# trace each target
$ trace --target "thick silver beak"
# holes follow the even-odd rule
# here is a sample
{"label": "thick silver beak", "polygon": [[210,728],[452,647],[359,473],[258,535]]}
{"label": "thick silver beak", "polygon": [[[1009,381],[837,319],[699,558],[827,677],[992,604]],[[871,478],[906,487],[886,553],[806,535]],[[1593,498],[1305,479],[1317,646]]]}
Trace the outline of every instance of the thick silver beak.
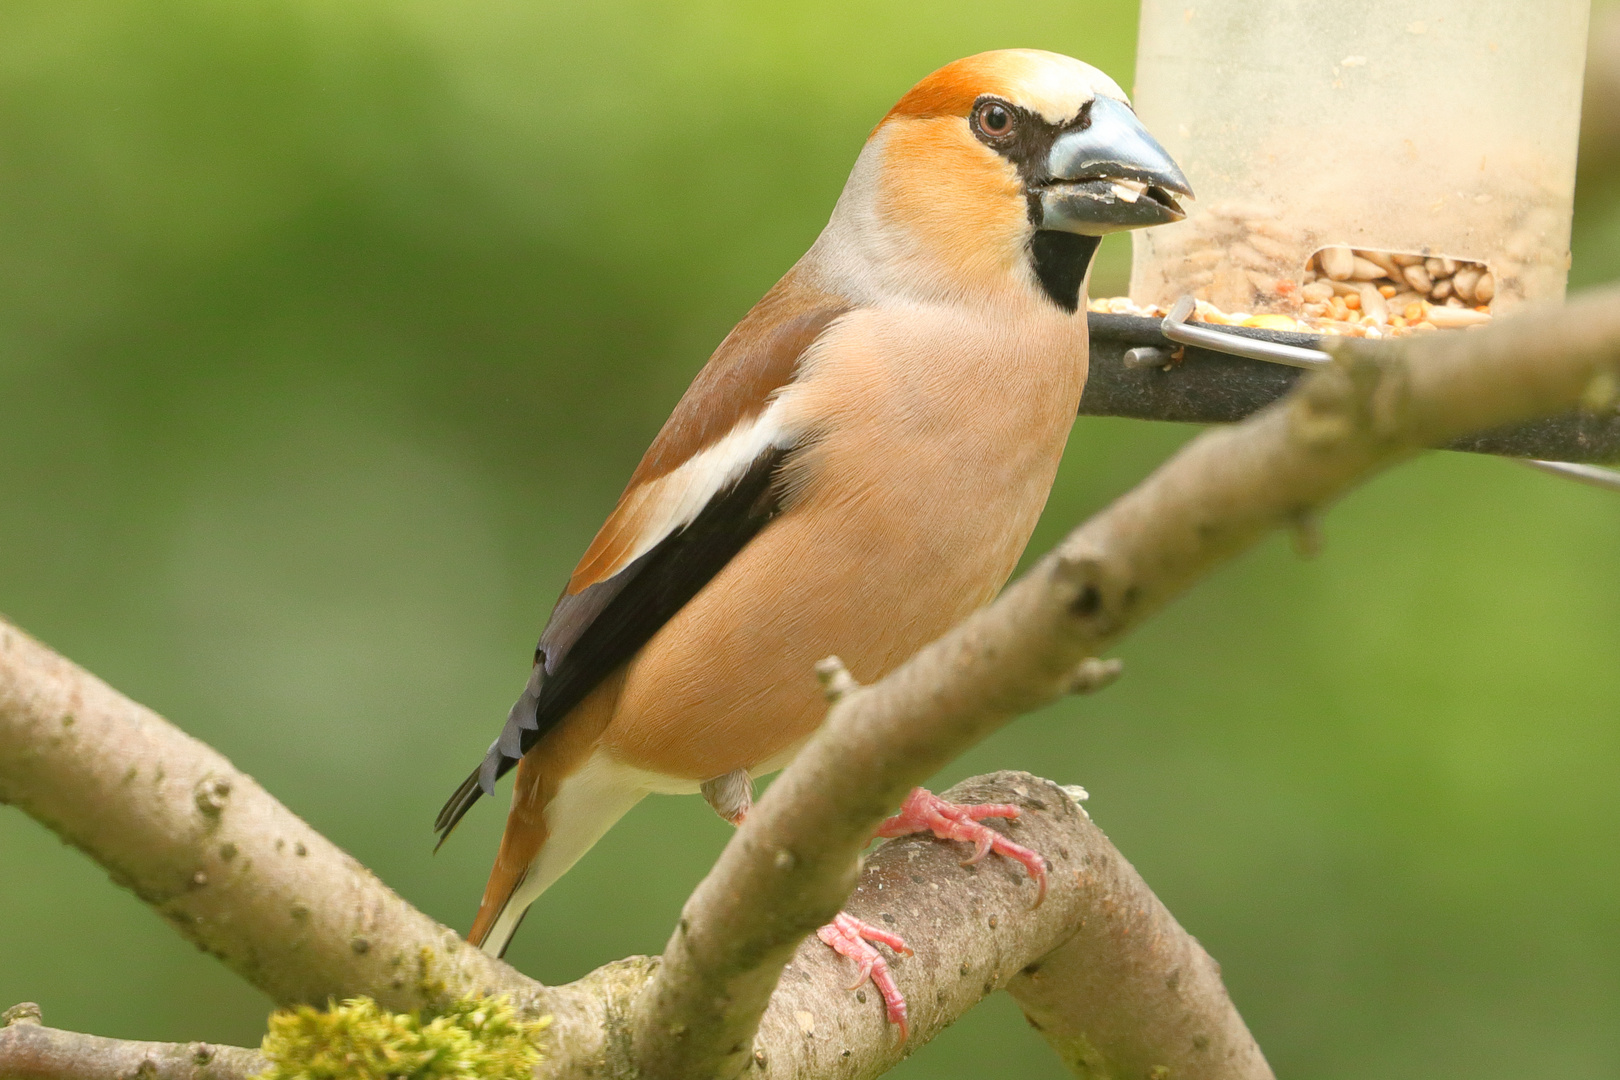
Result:
{"label": "thick silver beak", "polygon": [[1090,106],[1089,126],[1059,135],[1048,156],[1049,179],[1041,188],[1042,229],[1094,236],[1180,221],[1186,216],[1174,197],[1193,195],[1185,176],[1159,143],[1145,130],[1127,104],[1111,98],[1097,97]]}

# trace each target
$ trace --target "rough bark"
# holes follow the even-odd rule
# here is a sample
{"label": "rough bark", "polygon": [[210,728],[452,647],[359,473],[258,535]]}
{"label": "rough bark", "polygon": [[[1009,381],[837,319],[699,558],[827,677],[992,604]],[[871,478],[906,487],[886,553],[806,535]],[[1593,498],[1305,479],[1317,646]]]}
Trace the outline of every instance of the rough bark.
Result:
{"label": "rough bark", "polygon": [[[753,1064],[767,1077],[877,1077],[982,999],[1067,956],[1077,928],[1085,934],[1085,963],[1138,976],[1115,996],[1067,999],[1069,1031],[1091,1038],[1099,1061],[1170,1068],[1173,1076],[1268,1080],[1272,1074],[1218,978],[1183,981],[1182,970],[1217,971],[1217,966],[1156,898],[1067,790],[1029,774],[1006,772],[967,781],[945,793],[952,801],[1014,802],[1026,812],[1002,831],[1047,856],[1051,883],[1044,903],[1031,908],[1035,890],[1020,866],[993,856],[974,866],[964,866],[965,847],[914,836],[883,845],[845,907],[858,917],[900,933],[916,952],[891,964],[911,1007],[911,1040],[903,1046],[870,986],[860,1007],[850,1008],[849,965],[810,937],[798,947],[760,1024]],[[820,1009],[799,987],[832,987],[818,994]],[[1140,1021],[1135,1028],[1117,1023],[1122,1010]],[[1122,1071],[1081,1075],[1150,1076]],[[1120,910],[1138,914],[1128,921],[1118,918]]]}
{"label": "rough bark", "polygon": [[460,936],[414,909],[344,851],[320,835],[217,752],[18,630],[0,621],[0,801],[15,804],[102,865],[115,882],[133,891],[180,933],[279,1002],[314,1002],[366,992],[395,1010],[431,1006],[475,990],[499,990],[536,1009],[543,987],[467,945]]}
{"label": "rough bark", "polygon": [[69,1032],[42,1026],[37,1006],[24,1005],[8,1010],[9,1023],[0,1030],[0,1080],[236,1080],[244,1080],[263,1071],[267,1062],[256,1050],[198,1042],[174,1043],[127,1041]]}
{"label": "rough bark", "polygon": [[1080,886],[1090,894],[1076,934],[1041,960],[1022,969],[1006,986],[1033,1028],[1041,1034],[1075,1075],[1096,1080],[1152,1078],[1270,1077],[1270,1069],[1246,1028],[1210,1011],[1210,1004],[1227,998],[1218,965],[1190,935],[1165,931],[1174,921],[1128,863],[1111,850],[1098,849]]}
{"label": "rough bark", "polygon": [[[1095,964],[1143,971],[1142,1030],[1129,1033],[1128,1046],[1116,1053],[1111,1010],[1133,1007],[1113,997],[1080,1003],[1072,1020],[1112,1061],[1145,1051],[1155,1062],[1179,1067],[1187,1030],[1202,1036],[1210,1046],[1247,1045],[1251,1070],[1184,1074],[1266,1078],[1263,1061],[1218,980],[1167,996],[1181,966],[1213,964],[1158,901],[1066,790],[1046,779],[1010,772],[967,780],[947,793],[953,800],[1018,803],[1026,813],[1005,828],[1014,838],[1049,855],[1052,885],[1047,902],[1031,908],[1031,889],[1021,869],[995,859],[965,867],[963,847],[916,836],[886,843],[871,856],[848,908],[859,916],[902,933],[917,953],[893,964],[911,998],[913,1039],[902,1046],[871,989],[851,990],[852,966],[811,938],[799,943],[748,1053],[749,1063],[764,1077],[792,1080],[879,1076],[1019,972],[1064,953],[1064,942],[1080,928],[1113,926],[1116,909],[1145,913],[1122,933],[1093,934]],[[127,1079],[150,1060],[153,1080],[238,1080],[263,1070],[263,1058],[246,1048],[204,1047],[200,1044],[134,1043],[39,1028],[24,1033],[0,1032],[0,1080]],[[554,1022],[548,1033],[541,1077],[614,1077],[634,1075],[629,1052],[630,1005],[656,962],[639,958],[614,964],[575,984],[548,991],[547,1004],[574,1006],[566,1022]]]}
{"label": "rough bark", "polygon": [[[513,993],[529,1015],[553,1015],[541,1076],[572,1077],[633,1075],[630,1029],[636,1000],[658,961],[639,957],[611,963],[569,986],[546,988],[469,948],[455,933],[416,911],[208,747],[9,625],[0,622],[0,797],[35,815],[134,889],[183,934],[218,955],[254,984],[287,1004],[369,993],[393,1008],[429,1007],[471,991]],[[959,847],[914,837],[884,845],[870,860],[851,909],[875,921],[891,913],[918,953],[896,965],[912,999],[914,1039],[898,1046],[874,995],[849,991],[849,965],[812,940],[803,941],[748,1056],[766,1075],[801,1080],[830,1075],[876,1077],[1026,965],[1047,954],[1088,917],[1089,896],[1065,883],[1092,862],[1123,861],[1102,835],[1051,783],[1017,773],[967,782],[952,797],[1022,803],[1029,811],[1011,829],[1054,859],[1052,899],[1032,912],[1022,872],[992,863],[964,869]],[[0,1077],[131,1076],[149,1059],[156,1079],[242,1076],[259,1067],[256,1051],[224,1047],[199,1064],[199,1044],[132,1043],[69,1033],[21,1032],[0,1036]],[[1195,1004],[1243,1030],[1223,991]],[[1097,686],[1115,671],[1093,665],[1087,686]],[[1166,913],[1166,934],[1182,934]],[[1144,885],[1137,904],[1155,903]],[[968,911],[968,920],[941,916]]]}

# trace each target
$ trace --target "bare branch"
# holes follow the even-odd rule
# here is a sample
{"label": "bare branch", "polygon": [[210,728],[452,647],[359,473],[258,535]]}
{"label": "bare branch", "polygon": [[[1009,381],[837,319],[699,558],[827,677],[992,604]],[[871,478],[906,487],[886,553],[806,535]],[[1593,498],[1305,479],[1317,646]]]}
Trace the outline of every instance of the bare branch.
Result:
{"label": "bare branch", "polygon": [[[964,866],[962,847],[918,836],[885,843],[871,858],[848,907],[856,916],[900,933],[916,952],[891,964],[910,1000],[912,1040],[902,1047],[874,992],[862,1004],[848,989],[852,966],[811,937],[798,947],[760,1025],[753,1064],[769,1078],[877,1077],[991,992],[1022,982],[1049,983],[1040,971],[1072,954],[1064,941],[1085,927],[1085,964],[1132,974],[1135,981],[1120,984],[1124,998],[1067,995],[1055,1003],[1065,1010],[1065,1035],[1094,1039],[1092,1064],[1137,1062],[1168,1067],[1172,1075],[1269,1079],[1263,1058],[1217,978],[1190,979],[1184,971],[1215,972],[1215,964],[1179,925],[1071,796],[1053,782],[1013,771],[968,780],[945,793],[953,801],[1015,803],[1025,812],[1004,831],[1047,855],[1053,886],[1045,903],[1031,909],[1034,891],[1021,868],[995,860]],[[1117,1030],[1120,1012],[1140,1016],[1136,1030]],[[1093,1075],[1148,1076],[1150,1072],[1100,1069]]]}
{"label": "bare branch", "polygon": [[393,1009],[433,1008],[469,994],[507,993],[526,1016],[553,1015],[548,1037],[557,1066],[608,1059],[623,1018],[654,962],[641,957],[612,963],[563,988],[547,988],[471,947],[455,932],[418,911],[209,747],[0,619],[0,802],[15,804],[102,865],[115,882],[134,891],[180,932],[282,1004],[325,1002],[364,994]]}
{"label": "bare branch", "polygon": [[267,1063],[258,1050],[204,1043],[167,1043],[127,1041],[69,1032],[41,1026],[37,1005],[19,1018],[12,1017],[23,1005],[7,1011],[7,1025],[0,1029],[0,1080],[209,1080],[245,1080],[264,1071]]}
{"label": "bare branch", "polygon": [[[872,856],[849,906],[857,915],[904,934],[918,953],[893,963],[912,996],[913,1043],[900,1046],[875,994],[863,1002],[849,989],[851,966],[812,939],[800,945],[764,1019],[750,1059],[762,1076],[788,1080],[876,1077],[994,990],[1045,971],[1072,949],[1062,944],[1080,927],[1088,929],[1086,963],[1137,974],[1145,1034],[1112,1030],[1122,1005],[1112,996],[1062,1002],[1070,1032],[1091,1033],[1092,1044],[1106,1061],[1134,1061],[1140,1045],[1192,1047],[1181,1056],[1152,1061],[1192,1075],[1264,1076],[1269,1074],[1178,1070],[1215,1061],[1234,1043],[1259,1062],[1259,1055],[1217,979],[1199,983],[1178,974],[1185,970],[1214,971],[1213,965],[1062,787],[1027,774],[1008,772],[966,781],[946,794],[956,800],[1016,803],[1026,812],[1006,829],[1019,841],[1049,854],[1053,881],[1075,881],[1034,910],[1023,871],[992,862],[965,866],[959,848],[916,836],[886,843]],[[129,1078],[147,1060],[153,1061],[153,1080],[238,1080],[264,1068],[255,1050],[215,1048],[207,1073],[194,1071],[200,1044],[131,1043],[50,1030],[49,1035],[0,1036],[0,1079]],[[647,977],[650,961],[631,961],[609,966],[618,972],[616,987],[606,989],[601,972],[556,994],[594,994],[596,1041],[586,1046],[578,1017],[565,1032],[550,1029],[540,1075],[574,1078],[633,1075],[626,1051],[628,1005]]]}
{"label": "bare branch", "polygon": [[[187,936],[217,952],[252,982],[286,1002],[370,994],[396,1008],[431,1006],[468,992],[515,992],[531,1012],[552,1014],[542,1076],[631,1076],[630,1027],[635,1001],[658,962],[639,957],[610,964],[567,987],[545,988],[467,948],[454,933],[415,911],[212,751],[17,630],[0,622],[0,796],[46,821],[137,890]],[[889,913],[919,950],[919,958],[895,964],[912,998],[915,1029],[927,1039],[1023,967],[1052,951],[1082,922],[1099,918],[1092,902],[1116,903],[1118,894],[1068,889],[1033,912],[1023,874],[992,865],[964,868],[954,847],[917,838],[886,844],[870,861],[853,909],[877,922]],[[757,1053],[768,1075],[803,1080],[829,1075],[877,1076],[913,1047],[898,1047],[875,999],[864,1006],[847,989],[850,973],[845,962],[811,941],[803,946],[749,1053]],[[155,1079],[241,1076],[258,1067],[255,1051],[221,1049],[201,1068],[194,1045],[133,1043],[58,1032],[0,1037],[0,1077],[132,1076],[149,1060]],[[1056,786],[1020,773],[959,786],[952,797],[1021,803],[1029,809],[1013,830],[1052,855],[1054,879],[1124,861]],[[1083,664],[1069,679],[1090,689],[1117,673],[1117,664]],[[1203,1004],[1243,1030],[1223,995]],[[1162,911],[1141,883],[1132,905]],[[1185,938],[1165,912],[1162,936]],[[860,692],[833,671],[829,678],[841,691]],[[277,913],[295,904],[306,909],[286,919]]]}
{"label": "bare branch", "polygon": [[1176,922],[1124,859],[1109,846],[1094,849],[1081,885],[1086,895],[1085,911],[1075,935],[1043,959],[1022,969],[1006,986],[1028,1019],[1078,1077],[1267,1077],[1272,1076],[1258,1046],[1230,1006],[1217,963]]}
{"label": "bare branch", "polygon": [[1620,290],[1591,292],[1566,307],[1504,319],[1484,330],[1379,343],[1336,343],[1336,367],[1305,378],[1296,394],[1238,426],[1203,433],[1139,486],[1081,527],[999,598],[871,686],[844,692],[817,733],[767,792],[689,901],[653,981],[637,1005],[636,1056],[645,1074],[663,1077],[735,1077],[746,1065],[757,1024],[793,945],[836,912],[851,888],[857,855],[879,823],[912,788],[1004,722],[1069,690],[1078,663],[1096,655],[1219,563],[1246,549],[1273,529],[1291,527],[1376,471],[1434,445],[1478,431],[1568,411],[1620,366]]}
{"label": "bare branch", "polygon": [[14,803],[106,868],[115,882],[132,890],[180,933],[279,1001],[316,1003],[364,992],[396,1010],[435,1005],[474,991],[504,992],[529,1009],[546,1007],[541,986],[469,946],[457,934],[414,909],[352,858],[299,819],[223,756],[11,626],[0,620],[0,802]]}

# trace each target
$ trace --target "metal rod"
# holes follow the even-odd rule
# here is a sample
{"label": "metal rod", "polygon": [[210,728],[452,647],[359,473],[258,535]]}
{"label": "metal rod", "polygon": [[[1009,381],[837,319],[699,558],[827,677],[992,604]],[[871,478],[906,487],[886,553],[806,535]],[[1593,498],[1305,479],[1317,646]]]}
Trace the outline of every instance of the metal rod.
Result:
{"label": "metal rod", "polygon": [[1171,358],[1169,352],[1164,349],[1154,346],[1137,346],[1123,352],[1122,361],[1125,367],[1132,369],[1161,366],[1169,362]]}
{"label": "metal rod", "polygon": [[1207,326],[1193,325],[1185,322],[1195,309],[1195,298],[1188,293],[1179,299],[1162,322],[1161,327],[1165,337],[1178,343],[1198,346],[1222,352],[1297,368],[1311,369],[1331,365],[1332,357],[1326,352],[1224,333]]}
{"label": "metal rod", "polygon": [[1613,491],[1620,491],[1620,471],[1594,465],[1531,459],[1515,459],[1532,468],[1579,482]]}

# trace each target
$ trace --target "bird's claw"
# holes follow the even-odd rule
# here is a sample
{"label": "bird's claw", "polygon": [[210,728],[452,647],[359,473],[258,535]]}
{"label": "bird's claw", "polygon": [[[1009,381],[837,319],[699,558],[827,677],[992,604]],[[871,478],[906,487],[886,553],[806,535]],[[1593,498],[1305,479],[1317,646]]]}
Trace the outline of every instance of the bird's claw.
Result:
{"label": "bird's claw", "polygon": [[883,999],[888,1020],[898,1026],[901,1042],[906,1041],[909,1032],[906,1003],[894,980],[887,961],[870,942],[879,942],[902,954],[911,955],[912,951],[901,937],[858,919],[845,912],[839,912],[832,922],[818,929],[817,937],[837,953],[854,961],[859,965],[859,977],[848,988],[852,991],[870,979]]}
{"label": "bird's claw", "polygon": [[[948,802],[922,788],[914,788],[896,815],[881,823],[876,835],[889,838],[927,831],[942,839],[972,843],[975,849],[964,865],[977,863],[993,852],[1020,862],[1038,885],[1036,907],[1045,899],[1048,872],[1043,856],[1010,840],[980,822],[989,818],[1018,818],[1021,808],[1010,804],[959,804]],[[908,956],[912,951],[899,936],[840,911],[833,921],[816,931],[821,941],[858,965],[859,976],[850,987],[851,991],[870,979],[884,1000],[888,1020],[898,1026],[902,1043],[908,1036],[907,1007],[883,955],[869,942],[877,942]]]}
{"label": "bird's claw", "polygon": [[1020,807],[1009,804],[958,804],[949,802],[921,787],[913,789],[902,805],[899,813],[883,822],[876,834],[881,837],[896,837],[929,830],[938,838],[973,843],[975,847],[973,855],[964,861],[964,865],[976,864],[993,851],[1021,863],[1037,885],[1036,908],[1043,902],[1047,889],[1047,870],[1044,858],[1039,853],[1016,843],[979,822],[988,818],[1016,819],[1021,813]]}

